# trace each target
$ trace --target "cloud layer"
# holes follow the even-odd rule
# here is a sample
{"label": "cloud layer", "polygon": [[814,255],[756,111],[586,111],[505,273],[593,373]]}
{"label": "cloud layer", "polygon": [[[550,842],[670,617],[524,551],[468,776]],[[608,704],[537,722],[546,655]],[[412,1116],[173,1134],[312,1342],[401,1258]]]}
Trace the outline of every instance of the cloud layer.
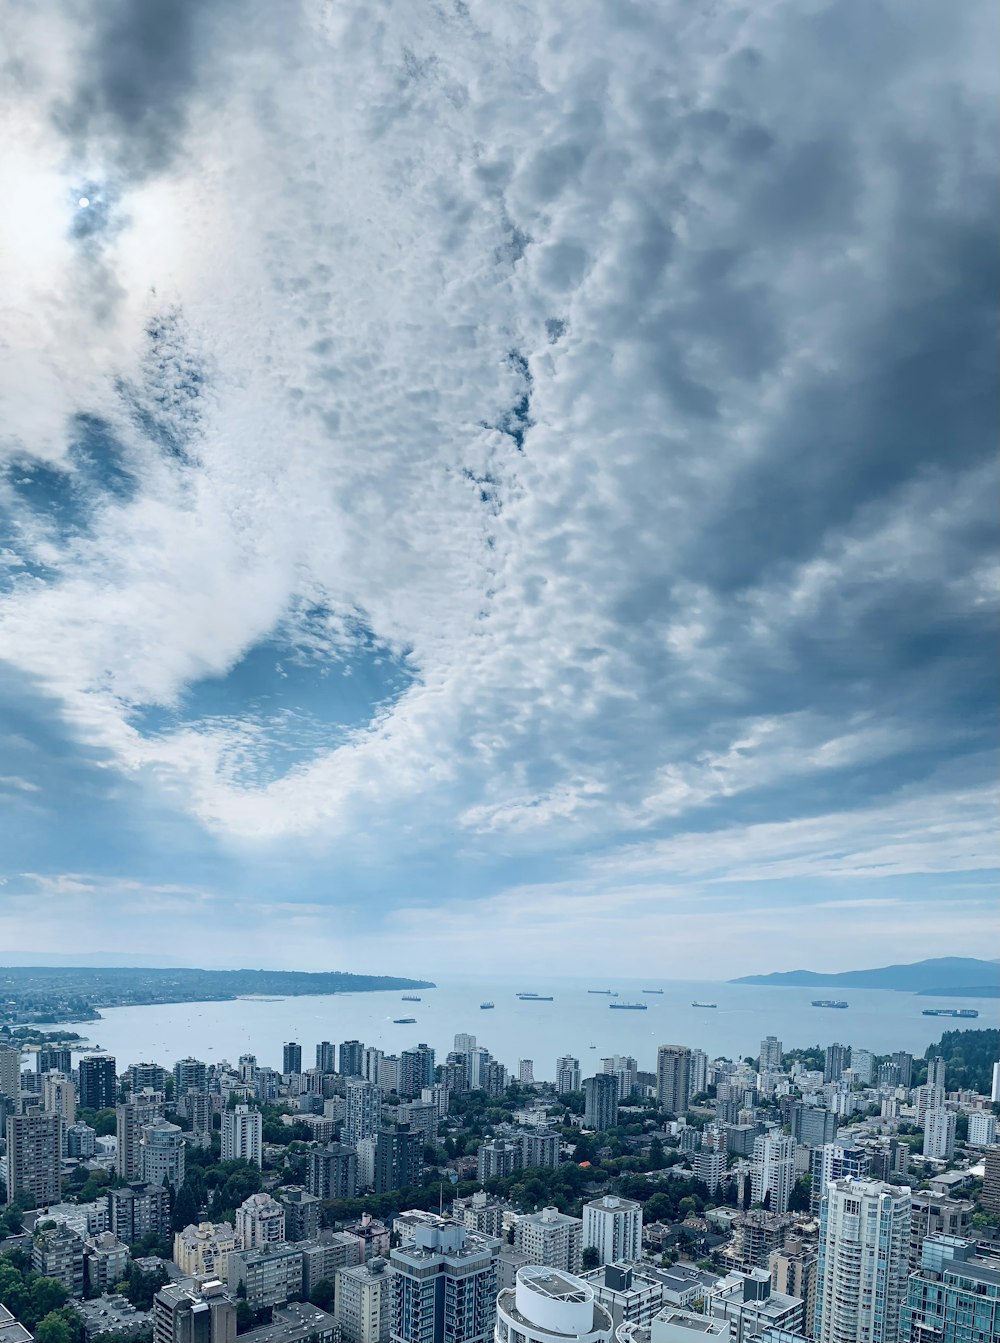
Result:
{"label": "cloud layer", "polygon": [[[4,312],[0,641],[9,899],[106,889],[109,907],[142,887],[203,911],[256,901],[261,929],[293,916],[326,921],[327,947],[393,952],[395,930],[437,908],[436,937],[463,945],[461,900],[485,919],[533,920],[543,942],[585,897],[609,934],[637,896],[706,940],[723,883],[752,911],[763,882],[776,906],[909,899],[930,951],[939,926],[926,883],[997,866],[986,804],[993,771],[994,465],[993,13],[979,2],[947,15],[932,3],[607,6],[442,4],[184,5],[119,1],[13,15],[4,114],[19,133],[1,152],[16,189],[0,239]],[[973,949],[982,909],[955,895],[954,939]],[[12,902],[13,937],[37,935]],[[825,955],[858,955],[846,934]]]}

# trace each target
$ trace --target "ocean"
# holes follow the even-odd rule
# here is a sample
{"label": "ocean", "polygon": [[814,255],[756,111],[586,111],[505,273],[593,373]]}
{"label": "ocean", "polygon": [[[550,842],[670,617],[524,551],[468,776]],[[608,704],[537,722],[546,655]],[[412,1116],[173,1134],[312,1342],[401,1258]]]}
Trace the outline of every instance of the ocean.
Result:
{"label": "ocean", "polygon": [[[1000,1009],[998,1000],[929,998],[889,991],[782,988],[710,982],[591,980],[534,977],[520,981],[499,979],[447,978],[434,989],[418,990],[421,1002],[402,1002],[402,991],[104,1008],[101,1021],[65,1025],[115,1055],[120,1070],[133,1062],[152,1061],[167,1066],[186,1056],[235,1062],[240,1054],[254,1053],[261,1065],[281,1068],[283,1042],[293,1040],[303,1045],[303,1067],[312,1066],[317,1042],[356,1039],[395,1054],[422,1041],[434,1047],[442,1062],[457,1032],[471,1033],[516,1075],[519,1059],[531,1058],[537,1080],[553,1080],[557,1056],[576,1056],[587,1076],[600,1058],[618,1053],[635,1057],[641,1070],[654,1071],[657,1047],[666,1042],[704,1049],[710,1057],[757,1056],[762,1037],[775,1034],[788,1049],[838,1041],[884,1054],[900,1048],[919,1055],[947,1029],[997,1026]],[[922,1017],[925,1007],[974,1007],[981,1013],[976,1021]],[[813,997],[841,997],[851,1005],[845,1010],[813,1008]],[[528,991],[554,996],[552,1002],[523,1002],[515,994]],[[611,1001],[645,1003],[646,1011],[609,1010]],[[587,989],[614,989],[617,999],[591,994]],[[414,1025],[393,1024],[396,1017],[416,1017]],[[483,1000],[494,1001],[493,1010],[480,1009]],[[694,1002],[717,1003],[717,1007],[693,1007]],[[641,989],[662,989],[662,993],[644,994]]]}

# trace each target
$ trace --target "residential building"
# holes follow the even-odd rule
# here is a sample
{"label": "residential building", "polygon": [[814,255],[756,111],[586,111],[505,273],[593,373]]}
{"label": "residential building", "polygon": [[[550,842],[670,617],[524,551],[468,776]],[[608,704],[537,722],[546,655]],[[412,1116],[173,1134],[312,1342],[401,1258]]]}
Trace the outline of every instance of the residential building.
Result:
{"label": "residential building", "polygon": [[533,1064],[533,1059],[520,1059],[518,1065],[518,1080],[521,1085],[534,1085]]}
{"label": "residential building", "polygon": [[286,1075],[302,1074],[302,1048],[299,1043],[291,1041],[284,1043],[283,1048],[282,1073]]}
{"label": "residential building", "polygon": [[874,1056],[871,1051],[852,1047],[850,1063],[851,1070],[857,1080],[864,1085],[870,1085],[874,1077]]}
{"label": "residential building", "polygon": [[72,1050],[67,1047],[55,1046],[39,1047],[35,1054],[35,1070],[37,1074],[42,1075],[48,1072],[56,1072],[69,1076],[72,1071]]}
{"label": "residential building", "polygon": [[795,1138],[781,1133],[772,1132],[759,1135],[754,1141],[752,1172],[752,1200],[763,1205],[767,1210],[778,1213],[788,1212],[791,1193],[795,1183]]}
{"label": "residential building", "polygon": [[[74,1310],[81,1320],[86,1343],[92,1343],[99,1337],[118,1340],[122,1343],[148,1343],[152,1333],[153,1323],[153,1312],[139,1310],[124,1296],[105,1293],[90,1299],[74,1303]],[[3,1332],[4,1343],[9,1343],[7,1335]]]}
{"label": "residential building", "polygon": [[928,1083],[915,1089],[914,1097],[916,1108],[916,1123],[918,1128],[923,1128],[925,1124],[927,1115],[932,1111],[944,1108],[945,1100],[945,1092],[942,1086]]}
{"label": "residential building", "polygon": [[594,1287],[588,1282],[567,1272],[533,1265],[518,1269],[514,1287],[499,1292],[496,1305],[495,1343],[570,1343],[610,1343],[613,1332],[613,1321],[609,1310],[598,1301]]}
{"label": "residential building", "polygon": [[151,1091],[165,1094],[166,1086],[167,1070],[160,1065],[149,1062],[140,1062],[129,1066],[124,1075],[124,1083],[127,1090],[131,1095]]}
{"label": "residential building", "polygon": [[727,1164],[726,1152],[715,1147],[703,1147],[696,1150],[691,1157],[691,1161],[694,1177],[705,1184],[710,1194],[714,1194],[725,1179]]}
{"label": "residential building", "polygon": [[810,1147],[820,1146],[834,1141],[837,1129],[837,1119],[834,1113],[825,1107],[794,1101],[790,1107],[789,1120],[792,1136],[797,1143]]}
{"label": "residential building", "polygon": [[342,1132],[343,1140],[354,1146],[364,1139],[375,1137],[380,1124],[381,1102],[381,1090],[376,1083],[359,1078],[352,1078],[346,1083],[345,1096],[345,1119]]}
{"label": "residential building", "polygon": [[823,1079],[825,1083],[839,1080],[848,1065],[850,1051],[849,1046],[837,1043],[826,1046]]}
{"label": "residential building", "polygon": [[556,1060],[556,1074],[555,1083],[557,1092],[561,1094],[579,1091],[581,1087],[581,1073],[579,1059],[569,1056],[564,1056]]}
{"label": "residential building", "polygon": [[374,1187],[376,1194],[420,1184],[423,1167],[423,1146],[421,1134],[412,1131],[408,1125],[398,1124],[380,1128],[376,1139]]}
{"label": "residential building", "polygon": [[337,1232],[320,1239],[297,1243],[302,1256],[302,1291],[307,1297],[311,1296],[318,1284],[325,1281],[335,1286],[337,1275],[340,1269],[356,1265],[363,1261],[362,1242],[356,1235],[346,1232]]}
{"label": "residential building", "polygon": [[481,1184],[493,1178],[505,1178],[523,1166],[523,1150],[520,1142],[512,1138],[494,1138],[485,1140],[480,1144],[477,1154],[477,1177]]}
{"label": "residential building", "polygon": [[315,1238],[319,1234],[322,1218],[322,1207],[321,1200],[302,1186],[282,1186],[275,1191],[275,1196],[284,1211],[285,1227],[285,1238],[288,1242],[297,1243]]}
{"label": "residential building", "polygon": [[68,1076],[59,1072],[49,1071],[42,1074],[42,1107],[45,1112],[59,1115],[63,1122],[63,1131],[75,1122],[76,1112],[76,1088]]}
{"label": "residential building", "polygon": [[189,1283],[169,1283],[156,1293],[153,1300],[153,1343],[236,1343],[236,1305],[222,1283],[216,1280],[208,1280],[197,1287]]}
{"label": "residential building", "polygon": [[992,1103],[996,1103],[1000,1102],[1000,1062],[994,1062],[992,1072],[992,1081],[990,1097]]}
{"label": "residential building", "polygon": [[240,1343],[339,1343],[340,1331],[334,1316],[320,1309],[309,1302],[290,1302],[272,1309],[270,1323],[259,1326],[240,1335]]}
{"label": "residential building", "polygon": [[925,1116],[924,1125],[923,1153],[925,1157],[948,1160],[954,1155],[956,1124],[956,1112],[941,1108],[929,1111]]}
{"label": "residential building", "polygon": [[801,1299],[804,1303],[802,1333],[812,1338],[815,1326],[816,1292],[818,1265],[818,1250],[814,1242],[789,1237],[782,1247],[773,1251],[769,1257],[772,1291],[783,1296]]}
{"label": "residential building", "polygon": [[984,1210],[988,1212],[1000,1213],[1000,1145],[993,1145],[986,1149],[983,1162],[984,1166],[984,1179],[981,1198]]}
{"label": "residential building", "polygon": [[664,1286],[655,1271],[651,1272],[642,1264],[606,1264],[580,1275],[581,1279],[593,1288],[597,1302],[605,1308],[611,1316],[614,1329],[625,1323],[648,1326],[653,1316],[659,1313],[665,1303]]}
{"label": "residential building", "polygon": [[848,1177],[829,1183],[822,1198],[817,1279],[815,1337],[822,1343],[898,1343],[900,1311],[906,1296],[907,1260],[910,1226],[910,1190],[906,1187]]}
{"label": "residential building", "polygon": [[316,1045],[316,1068],[320,1073],[328,1074],[336,1072],[336,1050],[331,1041],[322,1041]]}
{"label": "residential building", "polygon": [[727,1250],[727,1255],[741,1271],[748,1272],[754,1268],[768,1268],[772,1252],[783,1246],[795,1219],[787,1214],[774,1213],[759,1209],[751,1209],[741,1215],[735,1225],[732,1246]]}
{"label": "residential building", "polygon": [[7,1121],[7,1174],[8,1202],[18,1202],[24,1207],[33,1208],[59,1202],[61,1194],[62,1122],[58,1115],[37,1112],[23,1115],[9,1115]]}
{"label": "residential building", "polygon": [[[707,1091],[708,1081],[708,1056],[702,1049],[692,1049],[690,1056],[689,1071],[689,1089],[691,1097],[703,1094]],[[647,1074],[637,1074],[637,1083],[642,1091],[642,1078]],[[652,1083],[655,1085],[655,1075]]]}
{"label": "residential building", "polygon": [[490,1343],[496,1316],[496,1269],[493,1256],[499,1245],[494,1240],[470,1234],[456,1222],[416,1228],[413,1244],[391,1250],[390,1259],[393,1272],[393,1297],[391,1306],[390,1337],[393,1343]]}
{"label": "residential building", "polygon": [[130,1258],[128,1247],[109,1231],[98,1233],[84,1242],[84,1280],[87,1291],[92,1294],[100,1294],[108,1291],[115,1285],[125,1280],[128,1274]]}
{"label": "residential building", "polygon": [[244,1293],[248,1305],[256,1311],[279,1305],[301,1294],[303,1282],[303,1252],[300,1246],[279,1243],[248,1250],[236,1249],[229,1255],[228,1282],[230,1290],[238,1296]]}
{"label": "residential building", "polygon": [[115,1168],[118,1177],[130,1183],[143,1180],[141,1139],[143,1127],[164,1116],[165,1098],[164,1093],[151,1091],[132,1096],[129,1101],[116,1107],[116,1124],[117,1142],[115,1154]]}
{"label": "residential building", "polygon": [[599,1132],[612,1128],[617,1124],[618,1102],[618,1080],[615,1075],[608,1073],[600,1073],[584,1080],[583,1087],[585,1102],[584,1122],[586,1126]]}
{"label": "residential building", "polygon": [[[617,1335],[618,1343],[696,1343],[722,1343],[730,1338],[730,1324],[727,1320],[708,1318],[688,1310],[671,1307],[666,1308],[652,1319],[648,1332],[631,1325],[624,1325]],[[782,1343],[795,1343],[792,1339]]]}
{"label": "residential building", "polygon": [[1000,1258],[992,1248],[980,1247],[973,1240],[944,1236],[931,1236],[924,1241],[920,1266],[908,1279],[906,1300],[902,1309],[900,1337],[903,1343],[989,1343],[1000,1338]]}
{"label": "residential building", "polygon": [[517,1217],[514,1223],[514,1247],[528,1256],[531,1263],[570,1273],[578,1272],[581,1265],[583,1237],[583,1220],[563,1213],[552,1206],[539,1211]]}
{"label": "residential building", "polygon": [[267,1193],[259,1192],[249,1196],[236,1211],[235,1230],[238,1248],[249,1249],[285,1241],[285,1216],[284,1207]]}
{"label": "residential building", "polygon": [[78,1104],[80,1108],[97,1110],[110,1109],[116,1107],[118,1090],[115,1057],[106,1054],[85,1055],[78,1064]]}
{"label": "residential building", "polygon": [[977,1110],[970,1113],[968,1119],[968,1144],[972,1146],[990,1146],[996,1142],[997,1130],[997,1121],[995,1116],[988,1111],[982,1110]]}
{"label": "residential building", "polygon": [[173,1067],[174,1087],[174,1095],[175,1101],[190,1091],[199,1092],[204,1092],[208,1090],[207,1077],[207,1064],[190,1056],[176,1062]]}
{"label": "residential building", "polygon": [[606,1195],[583,1204],[582,1247],[597,1249],[599,1265],[642,1259],[642,1205],[638,1202],[611,1195]]}
{"label": "residential building", "polygon": [[172,1186],[176,1191],[183,1184],[185,1176],[185,1154],[186,1150],[183,1132],[178,1126],[162,1118],[142,1126],[140,1141],[141,1175],[143,1182]]}
{"label": "residential building", "polygon": [[260,1111],[246,1104],[238,1103],[234,1109],[227,1109],[222,1116],[222,1133],[221,1154],[222,1160],[244,1160],[257,1166],[262,1167],[262,1116]]}
{"label": "residential building", "polygon": [[451,1208],[451,1215],[454,1220],[461,1221],[467,1230],[499,1239],[505,1238],[505,1215],[514,1213],[512,1206],[501,1199],[491,1197],[485,1190],[480,1190],[467,1197],[455,1199]]}
{"label": "residential building", "polygon": [[97,1150],[95,1129],[83,1122],[78,1122],[67,1127],[64,1133],[64,1146],[65,1156],[76,1158],[85,1159],[93,1157]]}
{"label": "residential building", "polygon": [[804,1326],[804,1302],[801,1298],[773,1291],[770,1272],[763,1268],[754,1268],[745,1273],[734,1269],[709,1292],[706,1312],[711,1318],[729,1321],[731,1343],[748,1343],[767,1329],[779,1329],[802,1335]]}
{"label": "residential building", "polygon": [[164,1237],[170,1233],[170,1200],[168,1187],[135,1182],[124,1187],[108,1191],[108,1202],[110,1217],[110,1228],[117,1238],[127,1244],[132,1244],[148,1236]]}
{"label": "residential building", "polygon": [[601,1069],[602,1073],[614,1075],[618,1083],[618,1090],[617,1095],[619,1103],[623,1103],[633,1095],[637,1088],[638,1065],[636,1060],[629,1056],[614,1055],[601,1060]]}
{"label": "residential building", "polygon": [[345,1077],[364,1077],[364,1059],[365,1045],[360,1040],[352,1039],[341,1043],[339,1047],[339,1063],[338,1072]]}
{"label": "residential building", "polygon": [[946,1062],[943,1057],[937,1056],[928,1060],[927,1073],[927,1084],[939,1088],[944,1092],[946,1088]]}
{"label": "residential building", "polygon": [[862,1178],[868,1175],[870,1167],[870,1154],[862,1148],[845,1146],[833,1141],[810,1151],[810,1175],[811,1179],[810,1210],[815,1217],[819,1214],[821,1201],[826,1188],[831,1182],[848,1177]]}
{"label": "residential building", "polygon": [[657,1100],[661,1108],[674,1115],[683,1115],[688,1108],[690,1097],[690,1051],[686,1046],[672,1045],[661,1045],[657,1053]]}
{"label": "residential building", "polygon": [[82,1298],[84,1293],[84,1242],[76,1233],[63,1223],[33,1232],[31,1247],[31,1268],[43,1277],[51,1278],[60,1283],[71,1297]]}
{"label": "residential building", "polygon": [[173,1243],[173,1261],[186,1276],[226,1279],[230,1255],[239,1247],[233,1224],[203,1222],[196,1225],[192,1224],[175,1233]]}
{"label": "residential building", "polygon": [[213,1097],[205,1090],[189,1089],[185,1094],[175,1098],[175,1109],[190,1124],[190,1135],[192,1142],[202,1147],[210,1145],[214,1116]]}
{"label": "residential building", "polygon": [[17,1102],[21,1088],[21,1070],[22,1052],[19,1048],[11,1047],[0,1042],[0,1094],[7,1096],[13,1102]]}
{"label": "residential building", "polygon": [[312,1149],[307,1153],[306,1178],[306,1187],[310,1193],[320,1200],[355,1198],[358,1188],[358,1160],[356,1150],[351,1146],[338,1142],[332,1142],[320,1149]]}
{"label": "residential building", "polygon": [[770,1069],[781,1069],[783,1064],[783,1043],[773,1035],[769,1035],[761,1041],[760,1048],[759,1061],[761,1070]]}
{"label": "residential building", "polygon": [[518,1135],[518,1139],[521,1146],[523,1167],[528,1169],[541,1167],[555,1169],[560,1163],[560,1136],[557,1131],[546,1128],[537,1128]]}
{"label": "residential building", "polygon": [[434,1102],[417,1099],[400,1104],[395,1111],[395,1122],[408,1124],[413,1131],[420,1134],[422,1145],[434,1146],[436,1142],[439,1122],[438,1107]]}
{"label": "residential building", "polygon": [[337,1270],[335,1289],[335,1316],[340,1327],[343,1343],[390,1343],[391,1308],[393,1292],[393,1275],[387,1271],[389,1262],[378,1255],[367,1262]]}
{"label": "residential building", "polygon": [[916,1271],[922,1263],[922,1246],[929,1237],[963,1238],[969,1232],[975,1205],[971,1200],[958,1200],[930,1190],[912,1190],[910,1204],[910,1227],[908,1251],[908,1263],[911,1270]]}
{"label": "residential building", "polygon": [[435,1050],[423,1042],[413,1049],[401,1051],[400,1060],[400,1077],[398,1091],[400,1095],[409,1098],[418,1098],[423,1087],[432,1085],[434,1080]]}

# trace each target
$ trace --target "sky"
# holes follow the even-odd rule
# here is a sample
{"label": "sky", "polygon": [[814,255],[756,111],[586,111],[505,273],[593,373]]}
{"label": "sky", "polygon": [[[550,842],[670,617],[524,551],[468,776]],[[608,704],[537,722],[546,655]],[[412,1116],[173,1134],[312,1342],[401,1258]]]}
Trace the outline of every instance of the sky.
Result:
{"label": "sky", "polygon": [[435,973],[523,968],[706,978],[793,968],[828,970],[982,951],[995,917],[997,612],[995,6],[911,0],[573,0],[286,0],[7,1],[0,116],[0,947],[6,953],[153,963]]}

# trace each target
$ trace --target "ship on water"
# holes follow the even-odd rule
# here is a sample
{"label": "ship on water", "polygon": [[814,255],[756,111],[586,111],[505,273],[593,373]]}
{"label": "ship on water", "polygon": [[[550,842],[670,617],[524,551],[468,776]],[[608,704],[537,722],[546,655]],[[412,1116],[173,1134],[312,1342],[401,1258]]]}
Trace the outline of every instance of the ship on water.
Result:
{"label": "ship on water", "polygon": [[639,1010],[643,1011],[648,1010],[648,1005],[644,1003],[616,1002],[610,1002],[608,1005],[610,1010]]}
{"label": "ship on water", "polygon": [[664,991],[660,988],[655,988],[647,989],[645,988],[641,990],[643,994],[649,994],[662,995]]}
{"label": "ship on water", "polygon": [[596,990],[587,990],[588,994],[595,995],[613,997],[617,997],[618,993],[609,989],[598,989]]}
{"label": "ship on water", "polygon": [[394,1024],[416,1024],[417,1019],[410,1017],[406,1017],[404,1018],[399,1018],[393,1019]]}
{"label": "ship on water", "polygon": [[979,1014],[978,1009],[962,1008],[944,1009],[940,1008],[938,1009],[923,1009],[922,1015],[929,1016],[968,1019],[978,1018]]}
{"label": "ship on water", "polygon": [[493,1001],[485,1001],[480,1004],[480,1010],[487,1010],[494,1009],[495,1005]]}
{"label": "ship on water", "polygon": [[535,993],[519,993],[515,996],[521,1001],[532,1002],[549,1002],[554,1001],[553,995],[542,995]]}
{"label": "ship on water", "polygon": [[404,995],[401,997],[401,1001],[406,1002],[418,1002],[422,1001],[421,997],[417,995]]}
{"label": "ship on water", "polygon": [[849,1004],[845,1001],[841,1000],[812,1000],[811,1005],[815,1007],[827,1008],[844,1009],[848,1008]]}
{"label": "ship on water", "polygon": [[693,1001],[691,1005],[697,1008],[717,1008],[717,1003],[711,1002],[707,1002]]}

